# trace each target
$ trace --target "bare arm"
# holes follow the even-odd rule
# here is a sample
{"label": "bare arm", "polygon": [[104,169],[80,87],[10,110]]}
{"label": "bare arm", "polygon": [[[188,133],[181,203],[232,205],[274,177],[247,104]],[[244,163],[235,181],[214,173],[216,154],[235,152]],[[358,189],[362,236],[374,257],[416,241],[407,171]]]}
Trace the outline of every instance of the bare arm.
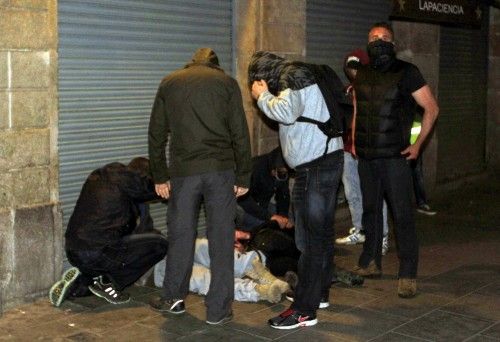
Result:
{"label": "bare arm", "polygon": [[434,124],[437,118],[439,112],[439,108],[435,99],[428,85],[426,85],[412,93],[412,95],[419,106],[420,105],[424,110],[421,131],[415,143],[411,145],[400,153],[403,155],[407,155],[407,159],[416,159],[420,152],[421,147],[432,130]]}

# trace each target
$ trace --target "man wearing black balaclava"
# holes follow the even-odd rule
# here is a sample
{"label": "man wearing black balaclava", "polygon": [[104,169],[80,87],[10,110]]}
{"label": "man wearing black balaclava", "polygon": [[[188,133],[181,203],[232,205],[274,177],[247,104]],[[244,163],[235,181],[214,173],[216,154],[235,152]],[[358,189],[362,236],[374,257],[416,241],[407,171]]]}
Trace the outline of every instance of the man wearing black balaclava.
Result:
{"label": "man wearing black balaclava", "polygon": [[[400,265],[398,275],[398,296],[405,298],[414,297],[417,289],[418,245],[413,214],[411,176],[409,161],[417,158],[422,145],[431,131],[438,114],[438,107],[430,88],[416,66],[396,58],[394,47],[394,32],[388,23],[375,23],[369,31],[367,51],[370,58],[370,64],[359,69],[353,85],[355,90],[356,106],[353,121],[353,152],[359,159],[358,168],[363,199],[363,213],[362,222],[366,238],[360,258],[354,272],[362,276],[373,277],[381,275],[381,250],[383,234],[382,221],[382,204],[385,197],[393,213]],[[421,132],[415,143],[408,145],[413,118],[417,105],[421,106],[424,110]]]}
{"label": "man wearing black balaclava", "polygon": [[[164,286],[161,297],[155,298],[149,304],[158,311],[179,314],[185,312],[184,299],[188,293],[194,253],[197,221],[201,202],[204,202],[207,219],[207,233],[211,266],[211,284],[205,300],[208,324],[222,324],[232,318],[231,306],[234,295],[234,222],[236,215],[236,197],[248,192],[251,170],[251,159],[249,134],[239,84],[221,70],[216,53],[211,48],[200,48],[195,52],[190,63],[183,68],[172,73],[162,80],[155,99],[150,119],[148,140],[151,169],[157,195],[169,199],[167,217],[169,247],[166,263]],[[168,165],[164,154],[168,137],[170,152]]]}

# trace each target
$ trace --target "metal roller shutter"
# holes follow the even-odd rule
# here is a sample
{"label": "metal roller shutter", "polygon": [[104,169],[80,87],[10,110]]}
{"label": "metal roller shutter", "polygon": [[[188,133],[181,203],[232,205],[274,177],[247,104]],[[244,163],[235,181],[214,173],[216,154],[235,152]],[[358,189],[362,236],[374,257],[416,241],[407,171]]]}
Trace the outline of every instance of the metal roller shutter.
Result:
{"label": "metal roller shutter", "polygon": [[[440,38],[440,66],[438,100],[440,111],[437,127],[438,143],[438,153],[437,178],[438,182],[444,182],[483,171],[486,165],[485,158],[486,128],[487,62],[487,25],[483,24],[483,30],[446,27],[441,27]],[[489,16],[483,13],[486,18]]]}
{"label": "metal roller shutter", "polygon": [[[230,74],[232,62],[231,30],[232,26],[232,2],[215,0],[79,0],[59,0],[59,143],[60,179],[60,200],[62,204],[64,226],[66,226],[84,180],[91,171],[105,164],[116,161],[127,163],[135,156],[147,156],[147,130],[152,103],[160,81],[165,75],[187,63],[195,49],[205,46],[213,48],[217,52],[222,67]],[[158,229],[164,229],[166,207],[156,203],[152,208],[152,215]],[[204,215],[200,214],[200,227],[204,226]]]}
{"label": "metal roller shutter", "polygon": [[373,23],[381,21],[387,21],[391,10],[391,1],[385,1],[361,0],[356,1],[336,0],[308,0],[306,6],[307,10],[306,37],[306,56],[308,62],[320,64],[326,64],[330,66],[337,72],[340,77],[344,77],[343,72],[343,60],[346,54],[357,48],[364,48],[367,44],[367,37],[368,31]]}

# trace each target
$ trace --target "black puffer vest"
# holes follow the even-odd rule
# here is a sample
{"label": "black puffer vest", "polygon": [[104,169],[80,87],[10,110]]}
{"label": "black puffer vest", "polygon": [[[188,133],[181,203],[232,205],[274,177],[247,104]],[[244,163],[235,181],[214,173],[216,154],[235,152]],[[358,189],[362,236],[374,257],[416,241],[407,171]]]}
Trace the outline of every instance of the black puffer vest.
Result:
{"label": "black puffer vest", "polygon": [[366,159],[403,157],[399,153],[409,145],[411,125],[414,109],[407,105],[412,101],[404,99],[398,85],[404,75],[406,63],[397,59],[390,70],[384,73],[379,72],[367,66],[358,70],[354,84],[356,93],[357,107],[355,140],[356,152],[359,157]]}

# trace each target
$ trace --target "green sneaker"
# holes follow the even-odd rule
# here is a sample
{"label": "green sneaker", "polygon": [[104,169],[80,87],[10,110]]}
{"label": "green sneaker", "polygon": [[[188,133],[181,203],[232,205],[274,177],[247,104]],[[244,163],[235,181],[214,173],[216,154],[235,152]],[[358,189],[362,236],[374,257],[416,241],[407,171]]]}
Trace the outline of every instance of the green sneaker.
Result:
{"label": "green sneaker", "polygon": [[53,306],[59,307],[68,295],[68,292],[72,285],[78,277],[80,275],[80,271],[76,267],[72,267],[65,271],[62,276],[62,279],[58,281],[53,285],[49,291],[49,299]]}

